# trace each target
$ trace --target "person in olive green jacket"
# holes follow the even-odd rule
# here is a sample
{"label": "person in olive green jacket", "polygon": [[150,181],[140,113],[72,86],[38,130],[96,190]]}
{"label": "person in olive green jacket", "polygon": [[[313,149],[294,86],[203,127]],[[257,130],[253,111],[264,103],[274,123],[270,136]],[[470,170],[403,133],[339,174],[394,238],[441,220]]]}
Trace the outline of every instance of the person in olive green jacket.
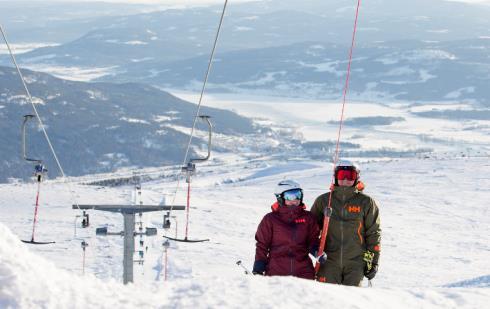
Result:
{"label": "person in olive green jacket", "polygon": [[323,228],[324,213],[329,203],[329,195],[333,192],[331,203],[332,211],[328,228],[324,252],[327,254],[327,261],[321,265],[317,275],[317,280],[323,282],[354,286],[360,286],[364,275],[370,280],[377,274],[380,251],[380,243],[381,235],[379,210],[374,200],[360,191],[364,189],[363,183],[359,181],[360,170],[356,165],[348,161],[341,161],[335,169],[335,183],[332,187],[332,191],[321,195],[316,199],[311,209],[311,213],[316,217],[321,228]]}

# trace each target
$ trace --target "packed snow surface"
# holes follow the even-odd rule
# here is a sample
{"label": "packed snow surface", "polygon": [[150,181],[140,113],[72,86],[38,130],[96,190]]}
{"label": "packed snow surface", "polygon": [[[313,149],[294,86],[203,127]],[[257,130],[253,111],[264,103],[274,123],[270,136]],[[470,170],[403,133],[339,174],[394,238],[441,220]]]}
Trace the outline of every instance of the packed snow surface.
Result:
{"label": "packed snow surface", "polygon": [[[133,203],[158,204],[165,195],[169,204],[177,183],[171,176],[143,184],[141,197],[135,193],[133,186],[109,188],[83,185],[76,179],[69,179],[69,183],[52,179],[41,184],[39,219],[35,236],[38,241],[57,241],[51,245],[26,245],[18,239],[30,239],[36,183],[0,184],[0,308],[7,308],[221,308],[302,308],[320,305],[340,308],[485,308],[490,300],[490,222],[487,189],[490,185],[490,165],[488,157],[472,158],[440,157],[361,162],[363,179],[367,185],[365,192],[377,200],[381,211],[383,242],[379,275],[374,279],[374,288],[358,288],[330,285],[289,277],[264,277],[247,275],[235,264],[239,259],[250,270],[254,257],[254,233],[260,220],[271,208],[274,185],[283,178],[294,178],[303,185],[307,206],[328,187],[330,182],[331,164],[317,161],[281,161],[265,157],[245,160],[227,154],[200,166],[192,182],[189,239],[210,238],[209,242],[193,244],[172,242],[168,251],[168,269],[166,282],[161,232],[162,213],[143,214],[144,226],[159,227],[158,237],[144,238],[144,265],[134,264],[135,282],[126,286],[122,285],[122,239],[118,236],[95,236],[95,227],[107,226],[110,232],[122,230],[122,215],[90,211],[91,226],[84,230],[80,226],[79,212],[70,208],[75,199],[80,203],[129,204]],[[172,227],[164,232],[170,236],[184,237],[185,212],[173,211]],[[186,191],[181,183],[175,202],[176,206],[184,204]],[[85,275],[82,276],[82,240],[87,241]],[[137,235],[135,248],[140,249]]]}

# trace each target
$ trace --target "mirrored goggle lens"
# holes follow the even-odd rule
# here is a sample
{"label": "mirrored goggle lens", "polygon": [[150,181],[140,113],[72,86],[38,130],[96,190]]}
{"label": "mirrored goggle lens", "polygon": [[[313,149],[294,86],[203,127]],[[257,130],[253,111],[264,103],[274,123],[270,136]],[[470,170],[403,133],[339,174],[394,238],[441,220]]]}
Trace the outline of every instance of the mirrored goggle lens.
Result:
{"label": "mirrored goggle lens", "polygon": [[296,200],[300,200],[302,197],[302,191],[298,189],[299,190],[292,190],[284,192],[283,195],[284,199],[290,201]]}
{"label": "mirrored goggle lens", "polygon": [[339,170],[337,173],[337,179],[340,180],[349,180],[351,181],[356,179],[357,177],[357,172],[353,170]]}

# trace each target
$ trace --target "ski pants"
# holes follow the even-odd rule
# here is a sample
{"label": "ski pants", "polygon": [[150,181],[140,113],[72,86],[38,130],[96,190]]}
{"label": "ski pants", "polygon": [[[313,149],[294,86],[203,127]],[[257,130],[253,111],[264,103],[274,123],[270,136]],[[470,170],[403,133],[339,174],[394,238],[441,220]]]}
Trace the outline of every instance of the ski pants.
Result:
{"label": "ski pants", "polygon": [[342,267],[336,262],[331,260],[327,260],[325,264],[320,267],[318,274],[318,281],[335,284],[338,284],[352,286],[360,286],[362,282],[364,275],[365,261],[349,261],[343,264]]}

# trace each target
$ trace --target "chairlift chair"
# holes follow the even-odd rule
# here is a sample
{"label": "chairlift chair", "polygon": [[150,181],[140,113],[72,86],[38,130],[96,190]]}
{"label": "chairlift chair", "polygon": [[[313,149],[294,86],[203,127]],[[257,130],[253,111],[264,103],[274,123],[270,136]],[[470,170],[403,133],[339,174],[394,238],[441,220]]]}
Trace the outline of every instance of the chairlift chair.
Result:
{"label": "chairlift chair", "polygon": [[23,159],[29,162],[35,162],[36,164],[34,168],[34,174],[36,177],[38,185],[37,190],[35,206],[33,223],[31,239],[29,240],[22,240],[22,242],[30,244],[37,244],[39,245],[56,243],[53,241],[49,241],[43,242],[35,241],[35,229],[37,221],[37,216],[39,204],[39,198],[41,183],[48,170],[42,163],[42,159],[33,159],[28,157],[26,153],[26,125],[29,120],[36,117],[33,115],[25,115],[24,120],[22,126],[22,131],[21,135],[22,139],[22,153]]}
{"label": "chairlift chair", "polygon": [[[186,213],[187,213],[185,237],[184,239],[174,238],[164,235],[163,237],[170,240],[181,242],[186,242],[193,243],[209,241],[209,239],[204,239],[194,240],[188,239],[188,221],[190,205],[190,197],[191,181],[191,177],[195,174],[196,170],[196,163],[207,161],[210,157],[211,153],[212,129],[212,125],[210,121],[210,116],[203,115],[198,116],[207,123],[208,127],[208,152],[206,157],[200,158],[196,158],[190,159],[186,166],[182,166],[182,170],[186,175],[186,183],[188,184]],[[165,223],[165,216],[164,218],[164,225]]]}

